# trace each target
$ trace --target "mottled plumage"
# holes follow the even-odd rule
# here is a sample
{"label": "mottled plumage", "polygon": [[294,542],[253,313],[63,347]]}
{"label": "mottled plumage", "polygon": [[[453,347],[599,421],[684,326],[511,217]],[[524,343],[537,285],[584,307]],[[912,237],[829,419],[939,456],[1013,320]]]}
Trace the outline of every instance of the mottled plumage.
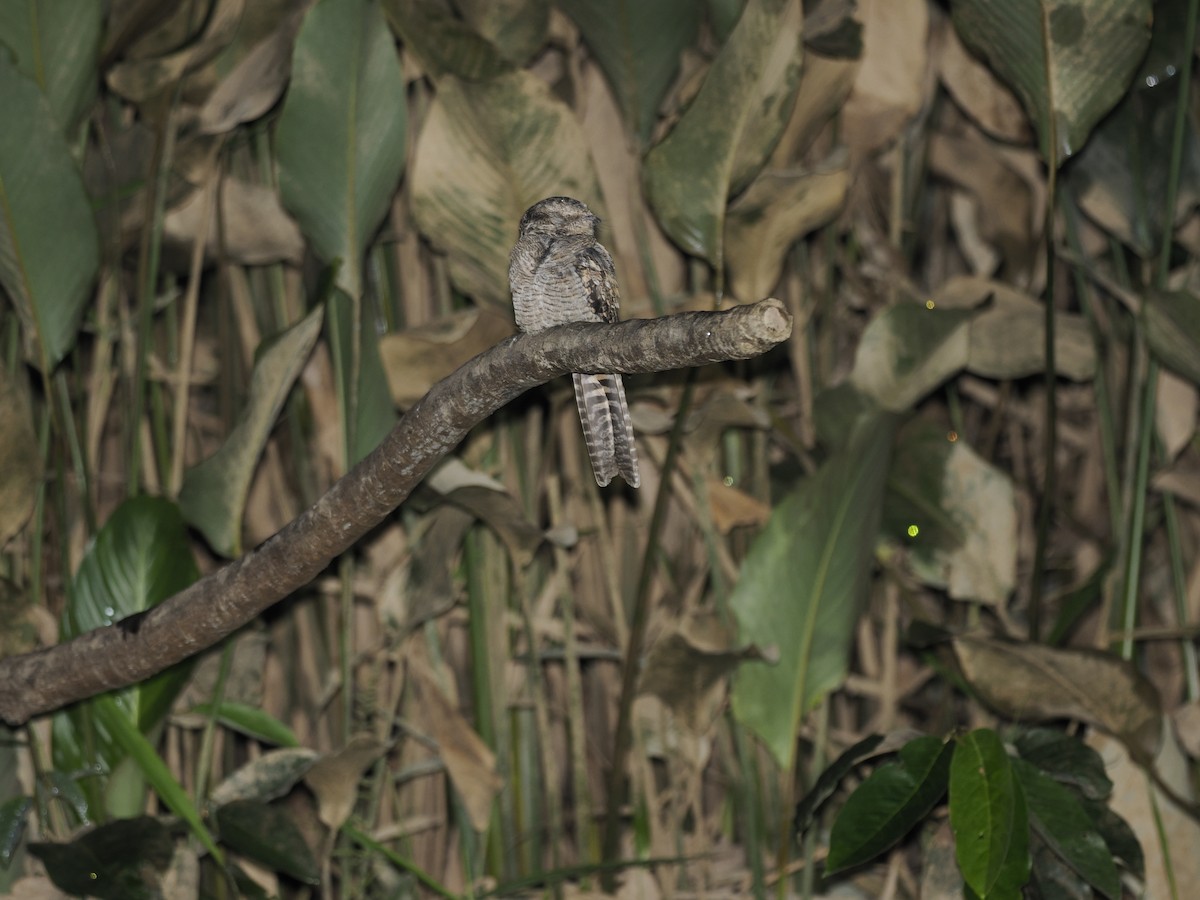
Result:
{"label": "mottled plumage", "polygon": [[[570,322],[617,322],[619,317],[619,294],[611,255],[597,240],[599,220],[583,203],[568,197],[550,197],[529,208],[521,219],[518,239],[510,258],[509,276],[517,325],[524,332],[535,332]],[[641,484],[633,431],[620,374],[573,374],[575,393],[586,443],[598,485],[605,487],[618,472],[633,488]]]}

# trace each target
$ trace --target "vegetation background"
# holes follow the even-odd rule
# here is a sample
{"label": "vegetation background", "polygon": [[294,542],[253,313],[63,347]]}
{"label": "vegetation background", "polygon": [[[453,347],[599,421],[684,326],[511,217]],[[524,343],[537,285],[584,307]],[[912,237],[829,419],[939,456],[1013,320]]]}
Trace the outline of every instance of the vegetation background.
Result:
{"label": "vegetation background", "polygon": [[[142,610],[274,534],[368,451],[435,380],[513,331],[505,267],[522,210],[549,194],[575,195],[601,214],[629,319],[780,297],[796,319],[788,345],[754,362],[627,379],[642,460],[642,489],[596,489],[566,383],[529,394],[478,429],[410,501],[313,584],[192,665],[11,731],[0,748],[0,885],[26,897],[52,888],[101,896],[387,896],[616,890],[638,898],[816,891],[827,852],[854,869],[830,877],[847,896],[1019,896],[1116,896],[1184,897],[1200,877],[1193,789],[1200,752],[1200,534],[1198,180],[1192,74],[1197,4],[1181,1],[832,0],[321,0],[317,2],[0,0],[0,286],[0,592],[5,656],[29,651]],[[964,857],[951,770],[949,810],[937,791],[888,840],[848,812],[859,855],[830,847],[830,827],[865,749],[818,782],[829,763],[873,733],[902,761],[999,748],[998,770],[1024,778],[967,803],[1035,826],[1025,856]],[[1093,871],[1056,838],[1050,789],[1023,770],[1032,741],[1068,736],[1080,755],[1057,773],[1098,804],[1075,829],[1113,868]],[[1118,847],[1109,811],[1125,820],[1145,856]],[[794,842],[796,803],[807,795],[815,825]],[[1078,774],[1098,758],[1104,765],[1090,795]],[[1009,727],[1048,720],[1058,737]]]}

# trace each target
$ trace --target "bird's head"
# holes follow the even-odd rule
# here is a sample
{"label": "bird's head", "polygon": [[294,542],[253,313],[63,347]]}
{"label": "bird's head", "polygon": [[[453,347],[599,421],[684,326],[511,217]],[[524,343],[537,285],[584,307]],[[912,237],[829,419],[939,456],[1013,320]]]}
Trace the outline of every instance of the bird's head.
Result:
{"label": "bird's head", "polygon": [[570,197],[556,196],[541,200],[526,211],[521,219],[519,230],[521,236],[530,234],[577,235],[589,235],[595,237],[601,220],[583,203]]}

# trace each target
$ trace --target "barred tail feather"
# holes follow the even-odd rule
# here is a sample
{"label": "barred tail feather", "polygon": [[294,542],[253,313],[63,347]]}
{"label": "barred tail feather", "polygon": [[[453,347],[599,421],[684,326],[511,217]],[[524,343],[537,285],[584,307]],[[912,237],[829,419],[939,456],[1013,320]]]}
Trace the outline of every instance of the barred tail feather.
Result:
{"label": "barred tail feather", "polygon": [[575,374],[573,378],[577,403],[585,440],[597,482],[601,487],[607,486],[615,475],[620,474],[632,487],[637,487],[640,482],[633,432],[620,375]]}

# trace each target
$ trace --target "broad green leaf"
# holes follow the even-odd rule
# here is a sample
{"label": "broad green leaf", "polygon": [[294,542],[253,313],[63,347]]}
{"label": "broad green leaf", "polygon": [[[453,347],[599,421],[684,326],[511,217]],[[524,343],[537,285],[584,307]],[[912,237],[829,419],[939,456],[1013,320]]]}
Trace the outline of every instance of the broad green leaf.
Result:
{"label": "broad green leaf", "polygon": [[1010,477],[977,455],[957,434],[949,438],[945,429],[925,423],[916,423],[902,432],[889,481],[889,502],[885,510],[886,531],[908,548],[907,558],[913,571],[924,583],[946,589],[953,599],[978,601],[998,605],[1005,603],[1015,586],[1017,571],[1017,501]]}
{"label": "broad green leaf", "polygon": [[848,799],[835,821],[831,832],[827,869],[830,873],[867,862],[896,844],[929,814],[946,793],[951,759],[955,745],[931,735],[912,740],[900,750],[896,761],[880,766]]}
{"label": "broad green leaf", "polygon": [[295,823],[294,815],[282,806],[267,804],[254,800],[237,800],[216,809],[216,820],[222,842],[237,852],[265,866],[270,870],[284,873],[306,884],[320,884],[320,867]]}
{"label": "broad green leaf", "polygon": [[1084,146],[1093,128],[1124,95],[1150,41],[1151,0],[1013,0],[1001,4],[990,0],[951,0],[953,22],[964,43],[983,58],[1018,95],[1037,130],[1043,159],[1055,169]]}
{"label": "broad green leaf", "polygon": [[96,95],[98,82],[97,65],[105,10],[104,5],[93,0],[9,0],[0,3],[0,43],[13,52],[19,70],[37,83],[48,102],[62,134],[69,140],[75,136],[77,128]]}
{"label": "broad green leaf", "polygon": [[783,769],[791,767],[800,720],[828,691],[838,686],[845,674],[853,630],[869,581],[894,428],[892,417],[878,413],[864,418],[845,447],[779,503],[766,527],[752,545],[729,603],[739,625],[739,643],[778,648],[778,664],[747,662],[734,677],[733,708],[738,719],[760,736]]}
{"label": "broad green leaf", "polygon": [[649,3],[638,0],[563,0],[562,9],[573,19],[613,90],[624,118],[628,135],[636,136],[643,145],[648,142],[662,101],[678,70],[682,51],[695,41],[702,10],[700,4],[692,0],[657,0]]}
{"label": "broad green leaf", "polygon": [[320,0],[305,16],[293,54],[291,83],[283,103],[275,135],[281,194],[319,257],[327,263],[342,259],[338,284],[354,299],[361,297],[363,257],[374,233],[388,209],[404,165],[406,120],[405,84],[395,46],[379,5],[369,0]]}
{"label": "broad green leaf", "polygon": [[1166,367],[1195,384],[1200,385],[1200,297],[1188,291],[1149,291],[1145,292],[1141,317],[1147,341],[1153,353]]}
{"label": "broad green leaf", "polygon": [[950,767],[949,799],[950,819],[956,842],[956,855],[964,880],[982,900],[1017,900],[1030,874],[1029,829],[1025,798],[1000,738],[991,729],[977,729],[957,739]]}
{"label": "broad green leaf", "polygon": [[21,126],[0,128],[0,283],[19,313],[30,345],[36,347],[36,364],[48,371],[54,368],[75,343],[79,324],[99,262],[99,244],[91,207],[81,178],[52,109],[36,84],[15,68],[7,52],[0,50],[0,106],[7,121]]}
{"label": "broad green leaf", "polygon": [[[0,548],[4,547],[25,525],[33,511],[38,486],[41,480],[42,468],[27,395],[21,382],[0,365],[0,436],[0,503]],[[5,627],[12,627],[13,622],[10,618]]]}
{"label": "broad green leaf", "polygon": [[646,155],[644,174],[647,197],[666,233],[687,252],[705,259],[718,268],[723,268],[726,203],[758,174],[779,139],[793,105],[801,71],[803,14],[799,0],[749,0],[733,33],[713,63],[700,90],[667,137]]}
{"label": "broad green leaf", "polygon": [[1087,798],[1101,800],[1111,795],[1113,785],[1106,775],[1104,762],[1099,753],[1080,739],[1051,728],[1026,728],[1013,738],[1013,742],[1021,758],[1057,781],[1075,787]]}
{"label": "broad green leaf", "polygon": [[862,762],[873,755],[886,736],[880,734],[873,734],[861,740],[846,750],[828,767],[823,771],[812,788],[797,806],[793,822],[794,830],[800,835],[804,834],[812,824],[818,812],[828,798],[833,794],[846,776]]}
{"label": "broad green leaf", "polygon": [[553,95],[544,82],[528,71],[518,71],[478,84],[449,76],[440,79],[415,147],[411,179],[411,207],[422,233],[448,255],[450,274],[457,288],[479,300],[509,307],[508,263],[521,215],[533,203],[552,195],[574,196],[603,216],[599,188],[586,139],[572,110]]}
{"label": "broad green leaf", "polygon": [[969,322],[978,312],[968,309],[946,309],[908,302],[901,302],[888,307],[870,322],[859,343],[849,382],[885,409],[897,412],[906,411],[925,395],[964,367],[969,357]]}
{"label": "broad green leaf", "polygon": [[256,465],[284,402],[319,336],[324,309],[318,305],[303,319],[260,348],[251,378],[247,402],[236,424],[220,448],[211,456],[186,472],[179,498],[180,506],[187,521],[199,530],[213,549],[224,556],[235,557],[242,553],[242,524],[246,500]]}
{"label": "broad green leaf", "polygon": [[[328,301],[327,321],[329,328],[329,339],[334,351],[334,363],[338,370],[338,385],[340,391],[349,385],[353,370],[352,362],[357,361],[358,374],[353,403],[342,394],[343,414],[353,404],[354,416],[347,462],[348,467],[354,465],[374,449],[392,428],[397,419],[381,357],[375,321],[369,313],[371,305],[367,299],[363,301],[364,312],[356,335],[352,301],[343,292],[335,291]],[[354,343],[358,344],[355,357]]]}
{"label": "broad green leaf", "polygon": [[299,747],[299,742],[292,730],[278,719],[261,709],[244,704],[230,701],[223,701],[214,708],[211,704],[199,704],[192,708],[191,712],[207,716],[213,716],[223,725],[262,743],[268,743],[288,747]]}
{"label": "broad green leaf", "polygon": [[1055,854],[1099,892],[1112,900],[1120,900],[1122,895],[1120,877],[1111,853],[1075,793],[1022,759],[1012,759],[1011,763],[1027,803],[1031,827]]}
{"label": "broad green leaf", "polygon": [[1145,879],[1145,861],[1138,837],[1127,822],[1105,802],[1085,798],[1082,802],[1083,808],[1101,835],[1113,856],[1120,861],[1138,879]]}
{"label": "broad green leaf", "polygon": [[[111,516],[88,547],[69,591],[63,626],[64,640],[148,610],[192,584],[199,576],[182,516],[174,504],[162,498],[138,497],[124,502]],[[161,722],[188,674],[190,666],[182,663],[138,685],[114,693],[115,704],[141,732],[148,732]],[[117,758],[110,756],[106,761],[113,767]]]}

